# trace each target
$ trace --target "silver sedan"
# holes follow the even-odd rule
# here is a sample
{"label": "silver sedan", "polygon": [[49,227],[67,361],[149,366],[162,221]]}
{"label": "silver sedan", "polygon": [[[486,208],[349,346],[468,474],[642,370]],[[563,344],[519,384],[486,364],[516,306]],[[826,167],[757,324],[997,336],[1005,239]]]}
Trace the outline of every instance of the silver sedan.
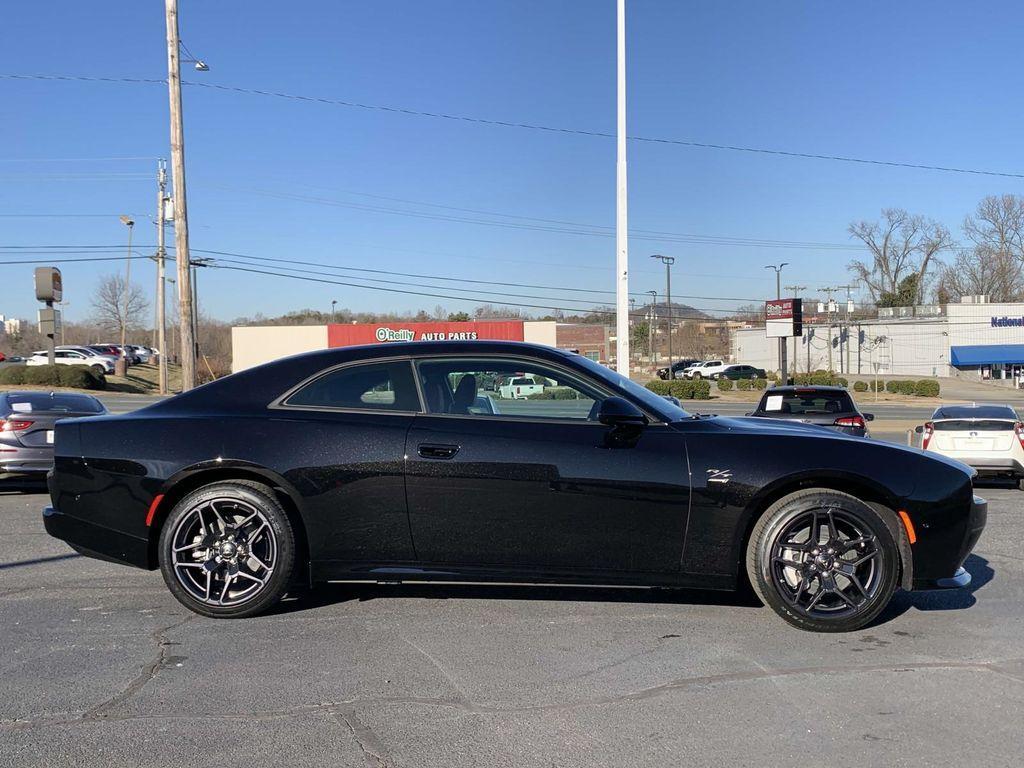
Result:
{"label": "silver sedan", "polygon": [[16,477],[42,479],[54,464],[54,425],[59,419],[81,416],[93,416],[107,413],[105,406],[96,398],[87,394],[63,392],[23,391],[0,392],[0,479]]}

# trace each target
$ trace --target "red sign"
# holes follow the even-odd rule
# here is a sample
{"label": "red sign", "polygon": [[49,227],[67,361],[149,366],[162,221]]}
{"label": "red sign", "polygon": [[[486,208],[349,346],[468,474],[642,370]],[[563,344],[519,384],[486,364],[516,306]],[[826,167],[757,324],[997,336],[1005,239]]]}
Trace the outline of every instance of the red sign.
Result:
{"label": "red sign", "polygon": [[770,300],[766,301],[766,319],[771,320],[793,319],[794,315],[794,299],[779,299],[777,300]]}
{"label": "red sign", "polygon": [[497,340],[524,341],[524,327],[522,321],[423,322],[399,322],[388,323],[354,324],[328,324],[328,347],[339,347],[399,341]]}

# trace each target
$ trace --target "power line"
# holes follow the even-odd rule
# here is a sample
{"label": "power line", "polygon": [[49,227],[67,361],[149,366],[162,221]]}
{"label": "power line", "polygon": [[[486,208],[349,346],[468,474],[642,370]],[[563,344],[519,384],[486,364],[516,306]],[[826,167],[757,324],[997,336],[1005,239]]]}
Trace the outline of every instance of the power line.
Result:
{"label": "power line", "polygon": [[[465,115],[419,110],[403,107],[363,103],[331,98],[311,96],[195,81],[181,81],[184,85],[211,90],[374,111],[491,126],[522,129],[559,134],[576,135],[601,138],[615,138],[615,134],[603,131],[576,129],[515,121],[506,121]],[[630,141],[803,159],[808,159],[856,164],[1008,178],[1024,178],[1024,173],[1008,172],[856,157],[832,154],[715,143],[662,137],[628,136]],[[157,78],[102,77],[92,76],[0,73],[0,79],[23,80],[97,82],[141,84],[166,84],[166,80]]]}

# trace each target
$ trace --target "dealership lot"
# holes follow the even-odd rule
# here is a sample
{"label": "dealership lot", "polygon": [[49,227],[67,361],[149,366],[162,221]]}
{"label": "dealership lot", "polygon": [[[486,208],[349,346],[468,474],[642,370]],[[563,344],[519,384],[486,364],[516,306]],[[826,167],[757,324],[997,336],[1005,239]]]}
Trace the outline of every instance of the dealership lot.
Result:
{"label": "dealership lot", "polygon": [[791,629],[746,598],[716,593],[522,587],[330,586],[262,618],[219,622],[193,616],[172,599],[158,575],[80,557],[43,532],[39,512],[47,499],[41,492],[0,491],[0,765],[165,764],[212,765],[233,764],[362,766],[727,764],[765,765],[827,754],[829,766],[956,763],[1017,765],[1024,746],[1024,558],[1019,546],[1024,520],[1024,493],[998,485],[980,491],[991,500],[989,525],[967,566],[975,579],[969,591],[898,595],[877,625],[850,635],[815,635]]}

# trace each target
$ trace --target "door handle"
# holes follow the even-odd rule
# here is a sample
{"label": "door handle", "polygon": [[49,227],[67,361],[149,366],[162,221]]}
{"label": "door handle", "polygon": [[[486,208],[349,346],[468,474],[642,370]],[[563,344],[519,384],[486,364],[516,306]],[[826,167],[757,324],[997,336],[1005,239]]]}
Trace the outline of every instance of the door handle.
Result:
{"label": "door handle", "polygon": [[450,444],[420,444],[418,447],[418,453],[422,458],[435,459],[452,459],[458,452],[461,446]]}

